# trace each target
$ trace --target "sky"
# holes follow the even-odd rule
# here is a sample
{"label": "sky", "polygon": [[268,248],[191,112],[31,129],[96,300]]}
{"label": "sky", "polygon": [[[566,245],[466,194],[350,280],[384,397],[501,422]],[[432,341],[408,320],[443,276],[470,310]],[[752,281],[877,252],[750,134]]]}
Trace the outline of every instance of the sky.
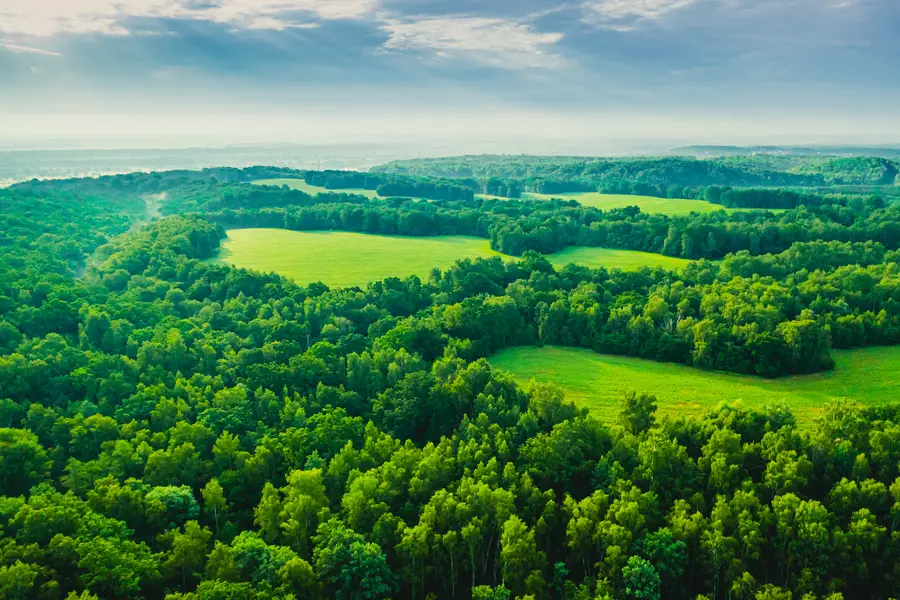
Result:
{"label": "sky", "polygon": [[126,137],[231,143],[273,141],[336,142],[466,138],[618,140],[658,139],[701,143],[849,141],[900,144],[900,0],[259,0],[0,0],[0,145],[4,140]]}

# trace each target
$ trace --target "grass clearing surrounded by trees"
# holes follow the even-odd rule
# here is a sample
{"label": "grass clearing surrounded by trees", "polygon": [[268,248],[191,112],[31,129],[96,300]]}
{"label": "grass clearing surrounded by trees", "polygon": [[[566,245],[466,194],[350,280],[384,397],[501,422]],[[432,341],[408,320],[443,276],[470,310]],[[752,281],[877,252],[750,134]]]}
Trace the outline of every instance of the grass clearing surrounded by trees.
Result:
{"label": "grass clearing surrounded by trees", "polygon": [[217,261],[242,268],[275,272],[302,284],[320,281],[331,287],[365,286],[369,281],[395,277],[403,278],[414,274],[425,280],[433,267],[448,268],[458,259],[500,256],[490,248],[488,240],[466,236],[419,237],[374,235],[349,232],[331,231],[308,232],[279,229],[233,229],[228,232]]}
{"label": "grass clearing surrounded by trees", "polygon": [[253,185],[273,186],[277,187],[286,186],[291,189],[298,190],[313,196],[327,192],[354,194],[361,195],[374,199],[379,197],[375,190],[357,189],[344,189],[330,190],[324,187],[314,186],[307,183],[302,179],[268,179],[253,181]]}
{"label": "grass clearing surrounded by trees", "polygon": [[572,246],[546,257],[555,267],[561,267],[573,263],[593,268],[606,267],[607,269],[616,268],[624,270],[636,270],[642,267],[659,267],[672,270],[679,270],[688,265],[691,261],[686,259],[672,257],[660,254],[618,249],[612,249],[596,247]]}
{"label": "grass clearing surrounded by trees", "polygon": [[687,215],[692,212],[701,213],[709,213],[725,209],[721,206],[709,203],[703,200],[673,199],[633,195],[605,194],[594,192],[582,192],[584,193],[549,194],[525,193],[525,197],[541,200],[548,200],[556,198],[566,200],[574,200],[585,206],[606,210],[618,209],[630,206],[638,206],[642,212],[675,216]]}
{"label": "grass clearing surrounded by trees", "polygon": [[670,216],[686,216],[693,212],[698,213],[710,213],[722,210],[733,212],[757,210],[767,210],[774,213],[784,212],[785,209],[770,209],[728,208],[702,200],[690,199],[675,199],[633,195],[605,194],[594,192],[581,192],[583,193],[549,194],[526,193],[523,197],[539,200],[561,199],[566,200],[574,200],[585,206],[606,210],[618,209],[630,206],[638,206],[642,212],[649,214],[660,214]]}
{"label": "grass clearing surrounded by trees", "polygon": [[588,409],[600,419],[611,423],[618,415],[624,394],[631,391],[653,394],[658,399],[658,415],[681,416],[697,416],[723,401],[738,402],[749,409],[784,402],[801,422],[809,422],[832,401],[846,399],[872,404],[896,402],[900,396],[895,377],[900,367],[900,347],[875,347],[832,351],[836,364],[835,370],[816,374],[770,379],[701,370],[683,365],[626,357],[599,354],[588,349],[546,346],[509,348],[490,358],[491,366],[510,372],[520,382],[538,381],[552,383],[564,389],[569,399]]}
{"label": "grass clearing surrounded by trees", "polygon": [[[368,282],[393,277],[405,277],[414,274],[425,280],[433,267],[446,269],[459,259],[499,256],[512,259],[491,249],[488,240],[467,236],[418,237],[377,235],[335,231],[296,231],[281,229],[248,228],[229,230],[216,262],[259,271],[275,272],[303,284],[321,281],[331,287],[365,286]],[[594,268],[601,267],[634,270],[644,266],[678,269],[688,264],[687,260],[649,253],[601,248],[572,247],[547,257],[557,268],[573,262]]]}
{"label": "grass clearing surrounded by trees", "polygon": [[[754,210],[741,208],[732,209],[700,200],[659,198],[647,196],[616,194],[606,194],[595,192],[586,192],[559,194],[541,194],[528,192],[523,194],[523,199],[546,200],[554,199],[575,200],[584,206],[607,210],[636,206],[644,213],[674,216],[685,216],[691,213],[709,213],[721,210],[732,212]],[[273,186],[277,187],[284,186],[307,193],[313,196],[328,192],[356,194],[372,199],[380,198],[376,191],[359,188],[330,190],[326,188],[308,184],[302,179],[279,178],[258,180],[251,182],[255,185]],[[481,194],[476,196],[488,200],[510,200],[507,198]],[[767,209],[774,213],[783,212],[784,209]]]}

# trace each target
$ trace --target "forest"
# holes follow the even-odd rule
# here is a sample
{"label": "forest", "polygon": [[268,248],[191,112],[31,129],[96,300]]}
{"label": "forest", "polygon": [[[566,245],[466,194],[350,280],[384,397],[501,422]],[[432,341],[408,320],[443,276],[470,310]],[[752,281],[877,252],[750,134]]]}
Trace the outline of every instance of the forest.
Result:
{"label": "forest", "polygon": [[[601,158],[580,157],[490,156],[470,156],[394,161],[371,170],[380,174],[441,177],[478,181],[485,189],[490,181],[496,190],[503,182],[506,188],[514,190],[509,197],[518,197],[523,191],[550,195],[583,192],[642,195],[669,198],[709,199],[707,188],[793,188],[795,192],[825,191],[886,192],[894,194],[900,185],[900,162],[894,158],[779,155],[760,154],[699,158],[686,156]],[[772,204],[774,198],[768,198],[761,204],[733,204],[761,208],[795,208],[797,203]],[[504,195],[482,189],[482,193]]]}
{"label": "forest", "polygon": [[[815,423],[801,426],[785,404],[756,411],[725,402],[701,418],[657,417],[658,400],[637,390],[624,396],[615,422],[600,421],[548,384],[518,384],[485,360],[503,347],[554,344],[769,378],[829,370],[832,349],[900,344],[900,210],[874,188],[863,193],[779,190],[792,206],[777,214],[767,210],[668,217],[627,209],[603,211],[570,200],[480,199],[469,183],[449,184],[440,177],[483,178],[487,173],[412,172],[399,178],[344,173],[324,182],[292,170],[258,167],[25,182],[0,191],[0,598],[23,599],[271,600],[333,598],[339,600],[860,600],[900,598],[900,405],[864,408],[851,399],[824,407]],[[414,236],[474,234],[515,259],[466,260],[429,275],[336,289],[212,263],[229,227],[354,231]],[[645,268],[635,272],[551,265],[541,254],[575,244],[636,249],[697,260],[681,272]],[[314,196],[282,187],[250,186],[258,178],[305,177],[334,191]],[[536,158],[509,162],[540,170],[576,162]],[[351,192],[385,186],[378,200]],[[740,187],[732,180],[701,185]]]}

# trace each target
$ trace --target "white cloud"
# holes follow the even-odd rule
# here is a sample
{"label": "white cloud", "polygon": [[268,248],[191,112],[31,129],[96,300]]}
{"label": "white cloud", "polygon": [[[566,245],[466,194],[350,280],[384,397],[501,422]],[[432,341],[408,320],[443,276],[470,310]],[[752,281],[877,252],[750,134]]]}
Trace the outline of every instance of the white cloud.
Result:
{"label": "white cloud", "polygon": [[[506,68],[553,67],[562,65],[564,61],[552,48],[564,37],[561,33],[539,32],[532,26],[533,16],[518,20],[470,15],[452,15],[433,17],[408,16],[402,17],[382,8],[380,0],[0,0],[0,34],[14,40],[68,34],[135,35],[143,32],[129,29],[134,18],[184,19],[225,24],[237,29],[282,31],[295,28],[315,28],[324,20],[369,19],[389,36],[383,50],[426,52],[437,58],[459,57],[481,64]],[[8,49],[21,52],[28,51],[15,40]]]}
{"label": "white cloud", "polygon": [[320,26],[315,22],[305,22],[299,23],[272,17],[260,17],[246,23],[246,29],[268,30],[283,31],[289,29],[314,29]]}
{"label": "white cloud", "polygon": [[504,19],[469,16],[445,16],[387,20],[382,27],[390,36],[384,47],[390,50],[408,50],[429,51],[441,58],[460,56],[486,65],[510,68],[541,67],[553,67],[563,64],[562,57],[552,52],[552,47],[563,38],[563,34],[538,32],[529,24]]}
{"label": "white cloud", "polygon": [[668,13],[692,5],[697,0],[593,0],[582,4],[585,11],[584,22],[597,27],[622,31],[632,30],[639,22],[659,19]]}
{"label": "white cloud", "polygon": [[97,33],[111,35],[125,35],[130,32],[123,20],[132,17],[195,19],[230,24],[239,28],[272,29],[281,30],[291,27],[314,27],[314,22],[296,22],[296,13],[308,13],[314,19],[332,20],[361,18],[373,13],[379,7],[379,0],[214,0],[207,2],[192,0],[119,0],[113,3],[106,0],[1,0],[0,5],[0,32],[15,35],[48,36],[60,33],[81,34]]}
{"label": "white cloud", "polygon": [[19,54],[32,54],[46,56],[61,56],[60,53],[52,51],[4,41],[0,41],[0,47],[12,52]]}

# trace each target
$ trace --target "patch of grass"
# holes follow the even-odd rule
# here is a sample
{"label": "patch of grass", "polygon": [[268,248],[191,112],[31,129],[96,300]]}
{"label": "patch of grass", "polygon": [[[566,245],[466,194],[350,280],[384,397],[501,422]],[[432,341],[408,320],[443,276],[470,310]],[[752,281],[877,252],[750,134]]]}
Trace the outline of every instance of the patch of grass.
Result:
{"label": "patch of grass", "polygon": [[672,216],[688,215],[692,212],[709,213],[724,209],[720,206],[700,200],[674,199],[666,199],[646,196],[606,194],[591,192],[583,193],[557,194],[540,194],[530,193],[525,195],[534,199],[547,200],[554,198],[558,198],[566,200],[574,200],[585,206],[593,207],[605,210],[609,210],[631,206],[638,206],[642,212],[661,214]]}
{"label": "patch of grass", "polygon": [[490,249],[488,241],[481,238],[462,236],[418,237],[370,235],[346,232],[303,232],[280,229],[235,229],[228,232],[228,238],[224,240],[218,261],[243,268],[275,272],[304,284],[320,281],[332,287],[365,286],[369,281],[395,277],[403,278],[414,274],[425,280],[433,267],[447,269],[458,259],[497,256],[497,252]]}
{"label": "patch of grass", "polygon": [[570,263],[578,264],[594,268],[602,267],[629,270],[636,270],[642,267],[660,267],[672,270],[680,270],[692,261],[684,259],[671,257],[659,254],[625,250],[577,246],[568,248],[547,257],[557,268]]}
{"label": "patch of grass", "polygon": [[874,347],[833,352],[837,367],[831,372],[775,379],[769,379],[718,372],[708,372],[681,365],[618,356],[602,355],[586,349],[551,347],[521,347],[504,350],[490,358],[490,362],[494,367],[508,371],[523,383],[532,380],[554,383],[565,390],[568,397],[605,421],[613,421],[618,414],[623,396],[628,391],[647,392],[657,397],[660,415],[696,415],[707,411],[723,401],[739,402],[744,406],[758,408],[782,402],[789,406],[800,422],[810,422],[831,400],[848,399],[865,404],[895,403],[900,397],[895,377],[900,367],[900,347]]}
{"label": "patch of grass", "polygon": [[[650,214],[661,214],[671,216],[684,216],[692,212],[707,213],[723,210],[730,212],[753,210],[751,209],[727,209],[719,205],[709,203],[702,200],[678,199],[669,199],[645,196],[608,194],[592,192],[583,193],[555,194],[544,194],[528,193],[524,196],[539,200],[546,200],[557,198],[568,200],[574,200],[585,206],[593,207],[605,210],[609,210],[631,206],[638,206],[642,212]],[[784,212],[781,208],[771,212]]]}
{"label": "patch of grass", "polygon": [[[215,261],[243,268],[279,273],[302,284],[321,281],[332,287],[364,286],[370,281],[393,277],[404,277],[414,274],[425,280],[433,267],[446,269],[459,259],[497,256],[512,259],[491,249],[487,240],[468,236],[417,237],[372,235],[346,232],[306,232],[281,229],[231,229],[222,244],[222,249]],[[674,270],[683,267],[688,261],[654,254],[622,250],[572,247],[547,257],[554,266],[561,267],[573,262],[593,267],[618,268],[632,270],[645,266],[660,266]]]}
{"label": "patch of grass", "polygon": [[275,187],[287,186],[291,189],[298,190],[314,196],[326,192],[344,193],[362,195],[372,199],[378,198],[376,190],[356,189],[351,189],[329,190],[323,187],[310,185],[301,179],[286,179],[268,179],[253,181],[253,185],[277,186]]}

